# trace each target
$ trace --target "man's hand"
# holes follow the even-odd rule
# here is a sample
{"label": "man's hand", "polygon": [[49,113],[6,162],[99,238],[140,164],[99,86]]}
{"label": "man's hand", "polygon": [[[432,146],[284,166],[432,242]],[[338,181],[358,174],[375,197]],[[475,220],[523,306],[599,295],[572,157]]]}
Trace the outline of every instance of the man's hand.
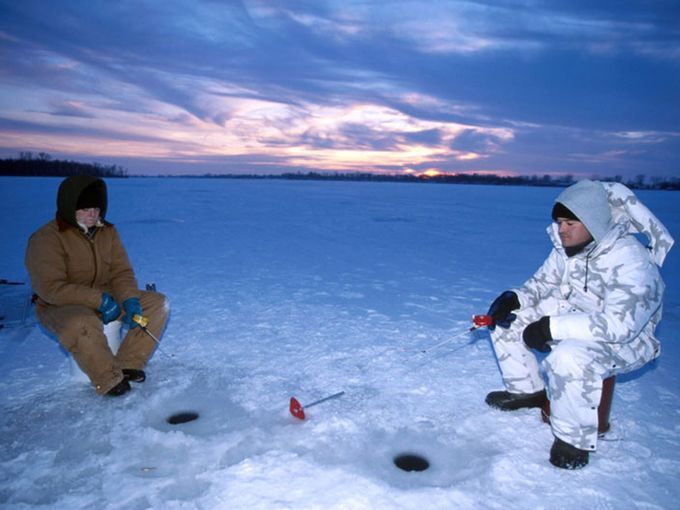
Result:
{"label": "man's hand", "polygon": [[494,300],[489,309],[487,314],[493,319],[494,324],[488,327],[492,330],[495,329],[495,325],[498,325],[505,329],[509,328],[511,324],[516,318],[516,314],[511,313],[512,311],[520,308],[520,303],[517,294],[512,291],[505,291]]}
{"label": "man's hand", "polygon": [[142,315],[142,307],[140,302],[138,298],[129,298],[123,302],[123,307],[125,311],[125,316],[123,320],[128,326],[132,329],[138,326],[137,322],[132,319],[134,315]]}
{"label": "man's hand", "polygon": [[115,320],[120,316],[121,312],[120,308],[116,301],[107,293],[103,293],[101,303],[98,310],[101,314],[102,321],[105,325]]}
{"label": "man's hand", "polygon": [[553,340],[550,330],[550,316],[545,316],[538,320],[528,325],[523,332],[523,340],[527,347],[538,350],[540,352],[546,353],[551,351],[551,347],[547,343]]}

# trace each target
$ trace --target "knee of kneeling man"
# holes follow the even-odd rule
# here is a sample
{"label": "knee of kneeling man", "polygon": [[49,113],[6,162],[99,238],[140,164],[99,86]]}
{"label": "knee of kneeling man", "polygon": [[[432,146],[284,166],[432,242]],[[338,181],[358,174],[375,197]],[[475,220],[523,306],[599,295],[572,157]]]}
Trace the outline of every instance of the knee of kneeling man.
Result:
{"label": "knee of kneeling man", "polygon": [[86,337],[99,333],[103,334],[104,325],[100,318],[94,314],[84,314],[80,315],[74,315],[64,320],[62,331],[69,333],[69,336]]}
{"label": "knee of kneeling man", "polygon": [[170,303],[167,297],[163,294],[159,292],[153,291],[148,291],[147,294],[147,298],[150,302],[151,307],[161,310],[162,309],[167,313],[170,309]]}
{"label": "knee of kneeling man", "polygon": [[168,298],[164,294],[160,294],[160,298],[162,299],[162,306],[165,311],[168,312],[170,311],[170,302]]}
{"label": "knee of kneeling man", "polygon": [[583,374],[588,368],[569,349],[561,348],[557,347],[552,350],[549,355],[545,358],[544,363],[550,372],[560,375],[567,376],[571,376]]}
{"label": "knee of kneeling man", "polygon": [[160,292],[147,290],[143,293],[142,297],[142,301],[146,301],[148,306],[156,306],[165,308],[169,308],[168,299],[165,295]]}

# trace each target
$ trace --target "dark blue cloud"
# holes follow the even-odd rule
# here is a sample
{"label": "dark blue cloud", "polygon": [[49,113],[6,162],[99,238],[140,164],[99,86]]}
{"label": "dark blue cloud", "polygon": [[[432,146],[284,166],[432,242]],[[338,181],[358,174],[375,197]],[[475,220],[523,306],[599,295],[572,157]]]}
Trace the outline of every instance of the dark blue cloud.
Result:
{"label": "dark blue cloud", "polygon": [[[117,116],[164,119],[167,129],[188,129],[192,122],[212,124],[217,129],[232,129],[234,119],[243,119],[243,104],[254,101],[289,108],[295,120],[271,119],[265,127],[276,127],[280,133],[259,133],[256,141],[274,149],[291,144],[318,150],[395,150],[404,144],[447,147],[480,154],[474,164],[483,168],[524,173],[584,169],[610,172],[610,165],[645,167],[664,175],[676,174],[680,160],[680,32],[679,2],[632,0],[628,3],[603,0],[422,2],[285,1],[111,2],[102,0],[53,2],[0,0],[0,55],[5,95],[0,114],[18,123],[38,111],[62,118],[99,120],[98,134],[119,137],[120,127],[106,127]],[[386,129],[350,120],[327,132],[315,124],[320,110],[349,108],[358,104],[370,104],[392,109],[421,124],[408,131],[397,125]],[[450,156],[412,164],[458,170],[472,169],[472,163]],[[160,143],[193,146],[191,142],[149,132]],[[23,133],[39,132],[41,120],[34,116],[23,124]],[[443,131],[446,123],[462,126],[452,144]],[[483,129],[510,129],[515,136],[501,139]],[[290,122],[310,122],[309,128],[285,132]],[[647,132],[643,139],[616,137],[619,132]],[[282,153],[272,167],[285,168],[287,159]],[[267,150],[253,159],[273,158]],[[196,150],[205,134],[197,130]],[[69,123],[63,132],[79,131]]]}

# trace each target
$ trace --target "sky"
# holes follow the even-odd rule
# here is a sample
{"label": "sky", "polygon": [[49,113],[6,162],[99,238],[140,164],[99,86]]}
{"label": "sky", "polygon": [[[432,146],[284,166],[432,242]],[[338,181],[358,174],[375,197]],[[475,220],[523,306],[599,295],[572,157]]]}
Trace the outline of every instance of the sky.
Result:
{"label": "sky", "polygon": [[18,157],[21,152],[48,153],[54,158],[120,165],[133,175],[228,173],[263,174],[316,171],[403,173],[496,173],[506,175],[571,175],[575,177],[680,177],[680,4],[675,0],[493,0],[445,1],[301,0],[297,1],[93,0],[0,0],[0,157]]}

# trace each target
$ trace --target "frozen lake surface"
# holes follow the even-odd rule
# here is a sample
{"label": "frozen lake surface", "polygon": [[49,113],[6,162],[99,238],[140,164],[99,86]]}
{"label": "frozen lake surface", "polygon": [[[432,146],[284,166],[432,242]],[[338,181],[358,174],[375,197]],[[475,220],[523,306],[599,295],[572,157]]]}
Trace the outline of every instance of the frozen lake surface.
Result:
{"label": "frozen lake surface", "polygon": [[[0,504],[1,508],[198,509],[662,509],[675,508],[680,497],[680,398],[679,393],[680,249],[672,250],[662,271],[667,286],[664,319],[657,331],[662,344],[662,357],[644,370],[617,379],[610,430],[586,469],[576,472],[559,471],[547,462],[553,435],[534,409],[505,414],[485,406],[485,393],[503,387],[486,331],[476,331],[423,355],[421,351],[469,327],[471,315],[485,312],[497,293],[524,282],[542,262],[551,248],[545,231],[558,188],[544,188],[376,183],[134,178],[109,181],[109,220],[119,228],[141,285],[152,282],[169,297],[173,311],[160,347],[147,368],[148,380],[120,399],[103,398],[70,374],[68,359],[57,343],[39,327],[26,303],[30,287],[0,285],[0,314],[6,327],[0,330]],[[53,216],[59,179],[0,178],[1,243],[0,278],[27,282],[23,256],[28,235]],[[638,192],[638,196],[667,226],[676,240],[680,239],[680,200],[675,192]],[[430,461],[428,470],[405,473],[393,464],[395,455],[414,452]],[[341,391],[344,395],[308,409],[306,421],[295,420],[287,410],[292,395],[304,404]],[[167,424],[167,417],[180,412],[195,412],[199,419],[180,425]]]}

